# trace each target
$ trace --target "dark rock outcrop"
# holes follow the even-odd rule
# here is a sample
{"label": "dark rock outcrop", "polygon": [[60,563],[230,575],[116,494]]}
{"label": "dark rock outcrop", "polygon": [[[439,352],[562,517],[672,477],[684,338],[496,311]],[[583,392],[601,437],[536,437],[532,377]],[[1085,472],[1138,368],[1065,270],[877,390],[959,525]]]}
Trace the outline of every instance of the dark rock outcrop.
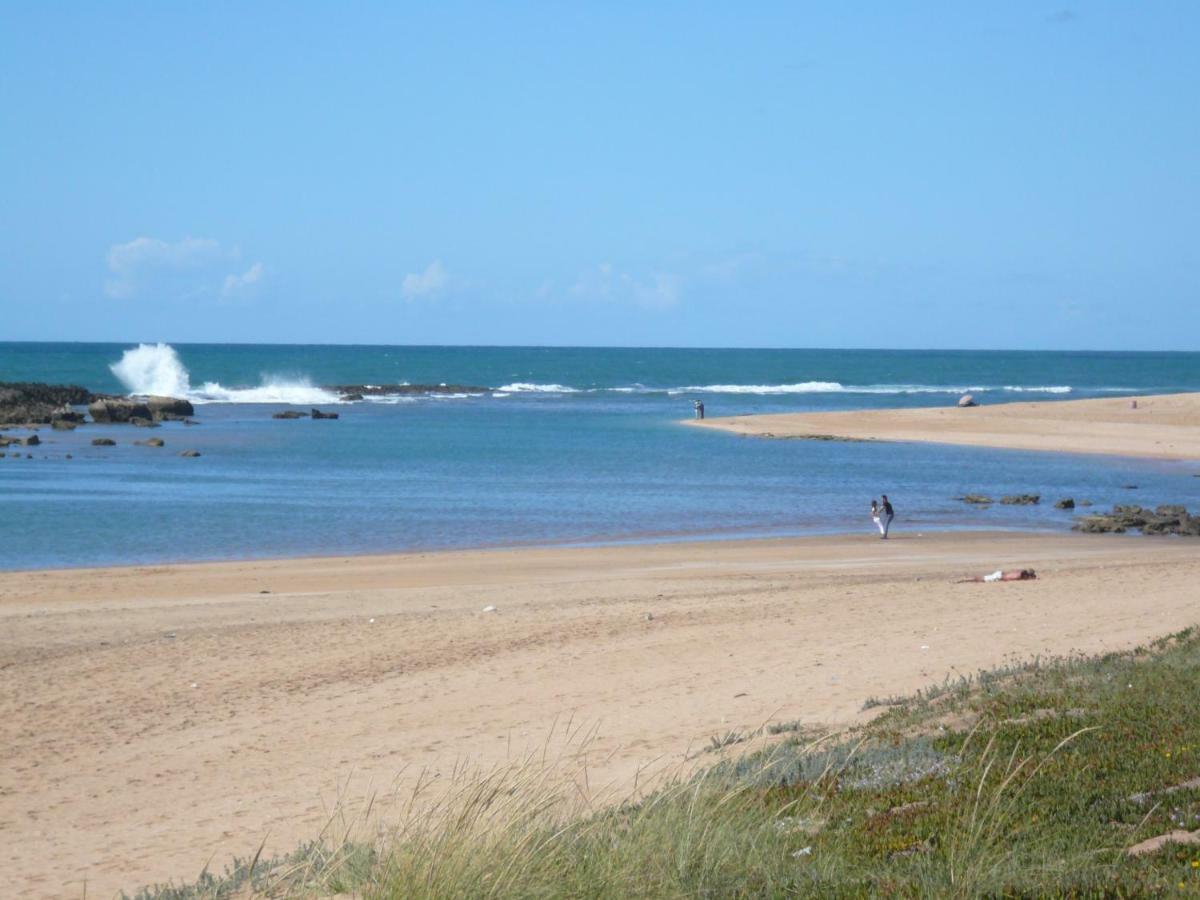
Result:
{"label": "dark rock outcrop", "polygon": [[294,410],[286,410],[272,414],[272,419],[291,420],[308,417],[310,413]]}
{"label": "dark rock outcrop", "polygon": [[1058,501],[1054,504],[1055,508],[1060,509],[1074,509],[1076,504],[1073,498],[1065,498]]}
{"label": "dark rock outcrop", "polygon": [[159,438],[148,438],[150,439],[136,441],[133,443],[137,446],[152,447],[163,447],[165,442]]}
{"label": "dark rock outcrop", "polygon": [[452,384],[347,384],[326,386],[326,390],[337,392],[344,400],[355,396],[360,399],[366,396],[383,396],[433,394],[482,394],[490,392],[491,388],[474,385]]}
{"label": "dark rock outcrop", "polygon": [[116,444],[114,439],[100,437],[102,438],[94,438],[91,442],[93,446],[115,446]]}
{"label": "dark rock outcrop", "polygon": [[320,419],[339,419],[339,413],[329,413],[323,412],[315,408],[311,408],[311,418],[315,420]]}
{"label": "dark rock outcrop", "polygon": [[1077,519],[1074,529],[1088,533],[1124,533],[1131,530],[1137,530],[1146,535],[1173,535],[1200,536],[1200,516],[1191,516],[1183,505],[1161,505],[1153,511],[1136,505],[1116,505],[1110,513],[1084,516]]}
{"label": "dark rock outcrop", "polygon": [[0,424],[49,424],[63,407],[89,402],[90,393],[84,388],[73,385],[51,385],[40,383],[10,382],[0,382]]}
{"label": "dark rock outcrop", "polygon": [[179,456],[187,458],[191,458],[200,457],[201,455],[199,451],[192,449],[180,452]]}
{"label": "dark rock outcrop", "polygon": [[67,431],[73,430],[77,427],[77,423],[73,421],[62,419],[53,419],[51,425],[54,430]]}
{"label": "dark rock outcrop", "polygon": [[1006,505],[1035,505],[1040,503],[1040,495],[1024,494],[1019,495],[1011,495],[1003,497],[1000,502]]}

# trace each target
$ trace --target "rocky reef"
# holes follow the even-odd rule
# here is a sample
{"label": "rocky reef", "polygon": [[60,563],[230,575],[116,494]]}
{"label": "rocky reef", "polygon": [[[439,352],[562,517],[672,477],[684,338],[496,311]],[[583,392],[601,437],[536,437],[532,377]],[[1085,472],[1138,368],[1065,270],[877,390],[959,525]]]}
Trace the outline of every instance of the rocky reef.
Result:
{"label": "rocky reef", "polygon": [[1159,505],[1153,510],[1135,505],[1116,505],[1111,512],[1083,516],[1078,518],[1073,529],[1088,533],[1124,533],[1135,529],[1145,535],[1173,535],[1200,536],[1200,516],[1192,516],[1183,505]]}

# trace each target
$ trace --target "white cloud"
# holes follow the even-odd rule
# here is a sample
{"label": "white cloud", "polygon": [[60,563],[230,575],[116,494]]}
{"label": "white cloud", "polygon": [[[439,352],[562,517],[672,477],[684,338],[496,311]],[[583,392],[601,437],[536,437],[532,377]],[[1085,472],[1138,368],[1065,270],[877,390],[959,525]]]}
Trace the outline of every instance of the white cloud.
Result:
{"label": "white cloud", "polygon": [[449,282],[449,274],[440,260],[433,260],[422,273],[408,273],[404,278],[400,290],[405,298],[414,298],[433,295],[443,290]]}
{"label": "white cloud", "polygon": [[616,269],[611,263],[605,262],[582,273],[570,289],[572,295],[583,298],[632,302],[649,307],[664,307],[676,305],[682,293],[682,280],[675,274],[660,271],[644,276],[636,276],[628,272]]}
{"label": "white cloud", "polygon": [[232,264],[236,264],[241,254],[239,247],[225,248],[216,239],[187,237],[175,242],[145,236],[110,246],[105,258],[109,275],[104,285],[105,293],[114,299],[129,299],[151,292],[160,297],[230,296],[260,281],[264,273],[262,264],[256,262],[243,272],[221,275]]}
{"label": "white cloud", "polygon": [[225,277],[221,292],[222,297],[227,298],[234,296],[255,285],[260,281],[264,273],[264,268],[262,262],[256,262],[242,274],[231,273]]}
{"label": "white cloud", "polygon": [[112,298],[132,298],[149,282],[157,277],[205,267],[214,264],[222,255],[219,242],[210,239],[188,237],[174,243],[148,237],[139,237],[126,243],[113,245],[109,250],[106,257],[110,278],[106,281],[105,291]]}

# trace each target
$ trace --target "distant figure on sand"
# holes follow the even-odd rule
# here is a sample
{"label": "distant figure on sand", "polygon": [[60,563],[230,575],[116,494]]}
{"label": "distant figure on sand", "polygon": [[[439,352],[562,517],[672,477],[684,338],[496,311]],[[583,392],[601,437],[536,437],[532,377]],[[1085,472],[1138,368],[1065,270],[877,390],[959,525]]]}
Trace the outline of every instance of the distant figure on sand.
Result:
{"label": "distant figure on sand", "polygon": [[695,418],[701,420],[705,419],[705,409],[703,401],[698,400],[694,401]]}
{"label": "distant figure on sand", "polygon": [[876,499],[872,498],[870,506],[870,512],[872,520],[882,536],[884,533],[884,526],[880,518],[880,510]]}
{"label": "distant figure on sand", "polygon": [[891,524],[895,515],[893,507],[887,495],[883,493],[882,498],[882,512],[883,524],[881,530],[881,539],[887,540]]}
{"label": "distant figure on sand", "polygon": [[1036,580],[1037,576],[1034,570],[1030,569],[1004,571],[998,570],[988,575],[962,579],[957,583],[983,583],[1032,580]]}

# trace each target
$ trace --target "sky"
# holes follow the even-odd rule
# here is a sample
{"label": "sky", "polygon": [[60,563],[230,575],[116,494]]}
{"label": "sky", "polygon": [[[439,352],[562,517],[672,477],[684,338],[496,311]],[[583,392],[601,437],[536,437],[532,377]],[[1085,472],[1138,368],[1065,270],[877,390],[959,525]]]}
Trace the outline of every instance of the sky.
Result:
{"label": "sky", "polygon": [[207,341],[331,343],[1200,350],[1200,3],[1171,3],[487,3],[0,3],[0,340]]}

